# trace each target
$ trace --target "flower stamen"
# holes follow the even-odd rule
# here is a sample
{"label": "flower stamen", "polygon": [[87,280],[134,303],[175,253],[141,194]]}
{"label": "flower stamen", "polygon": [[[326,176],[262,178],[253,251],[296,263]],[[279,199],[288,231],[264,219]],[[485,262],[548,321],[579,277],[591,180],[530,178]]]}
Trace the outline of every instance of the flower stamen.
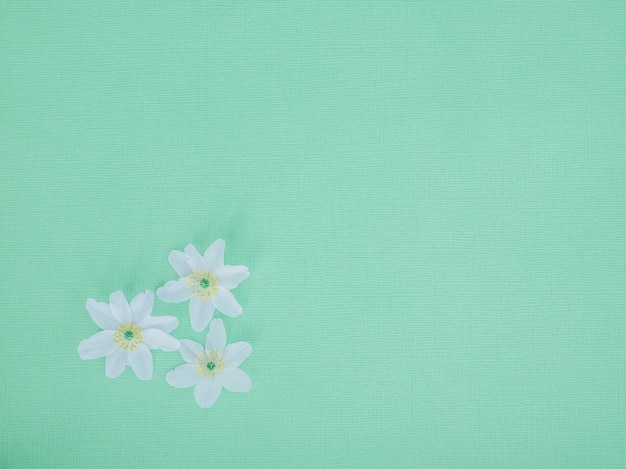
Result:
{"label": "flower stamen", "polygon": [[186,286],[192,290],[192,296],[196,296],[199,299],[205,301],[217,293],[218,282],[216,277],[213,272],[209,272],[202,269],[195,269],[187,278]]}
{"label": "flower stamen", "polygon": [[135,350],[143,341],[142,336],[142,332],[135,324],[129,323],[131,324],[124,324],[118,327],[118,328],[114,335],[114,341],[118,347],[126,350],[131,351]]}
{"label": "flower stamen", "polygon": [[215,349],[211,350],[206,349],[198,354],[195,360],[195,369],[197,373],[206,378],[212,378],[221,374],[224,367],[222,356],[222,353]]}

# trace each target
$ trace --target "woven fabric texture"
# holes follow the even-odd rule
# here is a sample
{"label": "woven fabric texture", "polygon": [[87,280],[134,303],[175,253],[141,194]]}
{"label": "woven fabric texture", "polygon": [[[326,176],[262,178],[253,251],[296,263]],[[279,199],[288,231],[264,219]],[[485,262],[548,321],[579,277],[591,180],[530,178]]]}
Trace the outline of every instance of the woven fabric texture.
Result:
{"label": "woven fabric texture", "polygon": [[[285,2],[211,1],[4,1],[0,5],[0,274],[0,467],[13,469],[168,468],[626,468],[626,374],[624,370],[626,320],[626,2],[358,1]],[[178,353],[154,352],[154,380],[140,382],[129,369],[114,381],[104,376],[104,360],[80,361],[77,344],[98,330],[84,308],[88,297],[102,301],[119,288],[130,298],[176,277],[166,256],[192,242],[202,251],[217,238],[226,240],[226,262],[248,265],[252,276],[234,291],[245,312],[235,320],[223,316],[229,341],[248,340],[255,351],[241,367],[253,380],[250,394],[224,393],[210,410],[197,407],[191,389],[175,389],[165,382],[165,373],[182,362]],[[178,338],[204,339],[190,328],[187,304],[156,303],[154,314],[179,316]]]}

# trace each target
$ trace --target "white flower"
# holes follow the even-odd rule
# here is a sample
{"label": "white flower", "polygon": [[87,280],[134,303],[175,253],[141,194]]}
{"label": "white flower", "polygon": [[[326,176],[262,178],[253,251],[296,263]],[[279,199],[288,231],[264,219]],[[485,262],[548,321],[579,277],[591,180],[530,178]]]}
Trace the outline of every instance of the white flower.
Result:
{"label": "white flower", "polygon": [[130,365],[140,381],[152,379],[153,369],[153,361],[150,349],[160,349],[167,352],[177,350],[181,343],[168,334],[178,326],[179,320],[172,316],[151,317],[155,295],[150,291],[137,295],[129,304],[121,290],[110,294],[109,304],[98,302],[91,298],[87,300],[86,307],[92,319],[102,330],[79,344],[78,353],[83,360],[105,357],[105,369],[107,378],[116,378],[123,372],[126,365]]}
{"label": "white flower", "polygon": [[195,385],[195,398],[198,405],[205,408],[213,405],[219,396],[223,387],[232,392],[248,392],[251,388],[251,381],[248,375],[237,367],[253,352],[250,344],[246,342],[237,342],[226,346],[226,334],[223,321],[215,318],[211,323],[206,337],[205,346],[186,339],[181,340],[179,352],[186,363],[179,366],[167,373],[166,380],[169,384],[177,388],[185,388]]}
{"label": "white flower", "polygon": [[230,291],[236,287],[249,276],[249,269],[242,265],[224,265],[225,240],[218,239],[208,248],[203,257],[191,243],[185,247],[184,252],[173,250],[167,258],[181,279],[168,282],[156,292],[159,299],[166,302],[179,303],[190,299],[189,305],[190,321],[192,328],[198,332],[206,328],[213,317],[215,309],[230,317],[236,317],[242,313],[242,308]]}

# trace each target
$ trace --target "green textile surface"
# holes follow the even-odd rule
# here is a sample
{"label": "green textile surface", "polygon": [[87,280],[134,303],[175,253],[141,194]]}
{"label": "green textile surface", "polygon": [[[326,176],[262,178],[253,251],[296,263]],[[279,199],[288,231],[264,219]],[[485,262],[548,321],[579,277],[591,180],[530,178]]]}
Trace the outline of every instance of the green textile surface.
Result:
{"label": "green textile surface", "polygon": [[[0,4],[0,271],[3,279],[0,297],[0,468],[532,468],[626,468],[626,207],[626,2],[363,2],[5,1]],[[182,362],[178,353],[154,352],[154,380],[140,382],[129,368],[116,380],[104,376],[104,360],[81,361],[77,344],[97,331],[84,306],[88,297],[103,301],[118,288],[131,297],[177,277],[167,260],[169,252],[193,242],[201,252],[218,237],[226,240],[226,263],[248,265],[252,276],[234,291],[245,312],[235,320],[222,315],[230,341],[249,340],[255,351],[241,367],[253,380],[249,394],[224,392],[211,409],[198,408],[191,389],[175,389],[165,382],[165,373]],[[175,314],[182,324],[172,335],[202,342],[205,334],[192,332],[186,305],[156,302],[155,315]]]}

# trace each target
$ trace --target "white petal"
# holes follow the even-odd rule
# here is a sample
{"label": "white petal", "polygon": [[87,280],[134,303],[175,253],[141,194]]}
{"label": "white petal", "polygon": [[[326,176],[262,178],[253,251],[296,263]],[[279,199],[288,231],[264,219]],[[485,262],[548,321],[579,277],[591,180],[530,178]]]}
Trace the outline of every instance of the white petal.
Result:
{"label": "white petal", "polygon": [[125,367],[127,363],[127,355],[125,350],[117,348],[112,354],[107,356],[105,360],[105,372],[107,377],[112,378],[116,378],[123,372]]}
{"label": "white petal", "polygon": [[230,344],[226,346],[223,356],[224,362],[228,367],[237,367],[245,360],[249,357],[252,352],[252,348],[250,344],[242,341]]}
{"label": "white petal", "polygon": [[232,318],[236,317],[242,313],[242,308],[230,291],[228,289],[218,285],[216,296],[211,297],[213,303],[218,310],[224,314]]}
{"label": "white petal", "polygon": [[163,301],[171,303],[180,303],[190,298],[192,290],[187,288],[187,282],[186,278],[182,278],[177,280],[168,281],[164,286],[157,289],[156,293],[158,298]]}
{"label": "white petal", "polygon": [[130,307],[122,291],[116,291],[110,295],[109,301],[111,310],[113,314],[120,322],[122,324],[131,323],[131,316]]}
{"label": "white petal", "polygon": [[171,352],[179,349],[180,343],[177,339],[159,329],[146,329],[142,331],[143,342],[151,349],[160,349],[166,352]]}
{"label": "white petal", "polygon": [[225,265],[216,269],[215,274],[219,284],[229,289],[234,289],[244,280],[248,278],[250,274],[248,268],[242,265],[235,266]]}
{"label": "white petal", "polygon": [[131,300],[130,305],[132,320],[133,323],[138,324],[147,316],[151,315],[153,307],[154,301],[154,293],[148,290],[146,292],[138,294],[136,297]]}
{"label": "white petal", "polygon": [[193,330],[199,332],[205,329],[213,317],[215,307],[211,301],[207,300],[204,301],[192,296],[189,304],[190,322]]}
{"label": "white petal", "polygon": [[179,352],[184,360],[189,363],[194,363],[196,356],[205,349],[201,345],[188,339],[182,339],[180,342]]}
{"label": "white petal", "polygon": [[190,268],[194,270],[199,269],[206,270],[207,268],[206,263],[204,259],[197,250],[192,244],[188,244],[185,248],[184,252],[186,256],[186,260]]}
{"label": "white petal", "polygon": [[176,388],[184,388],[189,387],[198,383],[202,380],[205,379],[196,372],[193,364],[185,363],[168,372],[166,375],[166,379],[167,383]]}
{"label": "white petal", "polygon": [[128,352],[127,357],[128,362],[137,376],[141,380],[149,380],[152,378],[153,370],[153,358],[151,352],[145,344],[140,344],[134,351]]}
{"label": "white petal", "polygon": [[170,333],[179,326],[179,321],[176,317],[172,316],[148,316],[142,321],[137,325],[142,329],[158,329],[162,330],[167,333]]}
{"label": "white petal", "polygon": [[238,368],[228,367],[230,368],[225,368],[220,376],[220,383],[228,390],[232,392],[248,392],[251,388],[251,380],[247,374]]}
{"label": "white petal", "polygon": [[195,398],[197,403],[200,407],[207,408],[213,405],[219,396],[221,392],[222,387],[214,380],[204,379],[198,383],[195,388],[194,391]]}
{"label": "white petal", "polygon": [[168,260],[171,265],[180,277],[185,277],[189,275],[192,271],[187,262],[187,258],[185,254],[180,251],[174,250],[168,255]]}
{"label": "white petal", "polygon": [[224,265],[224,261],[225,241],[221,239],[218,239],[209,246],[205,252],[204,257],[207,267],[209,271],[214,271],[220,267]]}
{"label": "white petal", "polygon": [[86,308],[95,324],[97,324],[102,330],[116,330],[120,324],[113,315],[108,304],[106,303],[98,302],[91,298],[86,301]]}
{"label": "white petal", "polygon": [[205,344],[205,348],[209,350],[217,349],[221,353],[223,353],[227,338],[223,320],[218,318],[211,321],[208,332],[206,336]]}
{"label": "white petal", "polygon": [[79,354],[81,359],[86,360],[100,358],[111,354],[117,347],[114,341],[114,331],[110,330],[104,330],[106,331],[101,331],[91,336],[91,337],[80,342],[78,349]]}

